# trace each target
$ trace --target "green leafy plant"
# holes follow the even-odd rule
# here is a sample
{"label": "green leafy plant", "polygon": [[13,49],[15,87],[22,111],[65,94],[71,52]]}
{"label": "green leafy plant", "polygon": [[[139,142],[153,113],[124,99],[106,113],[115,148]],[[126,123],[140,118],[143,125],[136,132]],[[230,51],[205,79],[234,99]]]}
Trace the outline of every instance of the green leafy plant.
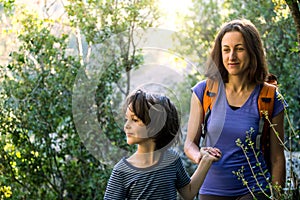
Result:
{"label": "green leafy plant", "polygon": [[[64,15],[68,17],[69,21],[63,21],[59,18],[43,18],[36,13],[27,11],[25,7],[21,7],[13,1],[0,1],[0,6],[5,7],[5,13],[12,24],[6,32],[16,34],[18,38],[18,48],[10,52],[9,62],[0,68],[0,153],[0,198],[21,199],[102,199],[111,170],[112,166],[97,159],[86,148],[75,127],[72,109],[72,97],[74,82],[76,77],[88,63],[90,48],[96,44],[103,44],[108,38],[123,32],[129,32],[129,39],[134,29],[139,28],[146,28],[151,25],[156,16],[151,17],[151,12],[155,12],[153,7],[154,1],[125,2],[113,1],[89,1],[84,3],[78,0],[70,0],[66,6]],[[126,48],[124,52],[120,57],[124,62],[118,62],[111,60],[112,65],[106,65],[107,69],[98,80],[98,92],[94,98],[97,99],[99,110],[106,118],[98,114],[104,133],[111,136],[112,144],[125,146],[122,133],[119,127],[114,123],[109,102],[113,95],[112,84],[117,83],[122,72],[138,67],[143,60],[136,48],[135,55]],[[148,21],[145,16],[150,17]],[[141,8],[144,12],[140,13]]]}
{"label": "green leafy plant", "polygon": [[[236,145],[240,147],[243,151],[244,155],[247,159],[250,170],[251,170],[252,176],[256,181],[256,185],[260,188],[261,192],[273,200],[287,200],[299,197],[299,186],[297,181],[295,175],[293,167],[290,168],[290,175],[291,179],[286,182],[293,181],[294,183],[294,187],[291,187],[291,184],[287,184],[287,188],[282,188],[277,185],[272,185],[272,184],[265,175],[268,171],[262,171],[261,164],[258,159],[253,140],[251,136],[255,130],[252,128],[246,132],[246,139],[244,144],[240,139],[236,139]],[[291,147],[287,149],[286,143],[280,139],[278,132],[276,130],[276,124],[272,124],[268,116],[267,111],[262,111],[267,121],[270,125],[270,127],[274,132],[276,136],[286,152],[292,152]],[[244,166],[243,166],[237,171],[232,171],[243,183],[248,189],[251,194],[255,198],[253,191],[249,187],[245,178],[243,174]],[[265,194],[265,188],[261,188],[260,182],[256,179],[257,175],[263,176],[268,183],[267,189],[268,188],[270,189],[271,195]],[[256,161],[256,166],[252,166],[247,155],[248,151],[252,151],[254,153]],[[252,171],[253,167],[259,167],[260,171],[259,174],[255,174],[253,170]],[[289,158],[290,166],[293,166],[292,160]],[[293,126],[289,127],[294,131]],[[296,136],[296,132],[293,132],[294,136]],[[287,111],[285,108],[285,114]],[[286,114],[286,115],[288,119],[288,115]],[[293,136],[290,135],[289,138]]]}

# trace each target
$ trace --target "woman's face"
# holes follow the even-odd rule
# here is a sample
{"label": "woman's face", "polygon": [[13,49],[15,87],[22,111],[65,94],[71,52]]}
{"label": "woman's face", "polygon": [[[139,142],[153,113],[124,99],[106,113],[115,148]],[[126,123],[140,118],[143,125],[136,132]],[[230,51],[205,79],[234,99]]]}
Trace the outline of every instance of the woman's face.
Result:
{"label": "woman's face", "polygon": [[222,57],[223,63],[225,67],[228,72],[229,76],[242,76],[244,71],[248,68],[250,60],[248,52],[245,45],[244,39],[241,33],[237,31],[233,31],[231,32],[227,32],[222,39],[221,44]]}

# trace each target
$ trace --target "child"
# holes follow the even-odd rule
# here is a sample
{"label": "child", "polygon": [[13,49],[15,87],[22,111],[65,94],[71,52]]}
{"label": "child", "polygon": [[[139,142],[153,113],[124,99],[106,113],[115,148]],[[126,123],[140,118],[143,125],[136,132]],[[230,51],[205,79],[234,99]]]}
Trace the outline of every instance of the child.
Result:
{"label": "child", "polygon": [[181,134],[180,127],[179,117],[175,106],[166,96],[146,93],[141,90],[138,90],[127,98],[126,105],[126,111],[124,129],[127,139],[129,145],[137,145],[137,149],[135,153],[128,158],[123,158],[115,165],[108,183],[105,194],[104,199],[108,200],[129,199],[162,199],[175,200],[177,196],[177,190],[184,199],[193,199],[198,192],[213,161],[217,161],[220,157],[221,153],[218,149],[209,147],[201,148],[199,156],[200,162],[191,179],[186,172],[179,156],[174,151],[170,150],[170,146],[176,142]]}

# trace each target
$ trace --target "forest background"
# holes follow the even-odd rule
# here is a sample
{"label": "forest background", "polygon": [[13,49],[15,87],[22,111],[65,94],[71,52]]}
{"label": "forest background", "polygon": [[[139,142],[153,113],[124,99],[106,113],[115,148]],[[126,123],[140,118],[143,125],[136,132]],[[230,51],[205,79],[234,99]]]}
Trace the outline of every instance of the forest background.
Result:
{"label": "forest background", "polygon": [[[146,88],[166,92],[180,109],[183,135],[186,133],[186,124],[189,111],[190,88],[198,81],[204,79],[203,70],[214,38],[222,23],[231,19],[244,18],[251,20],[257,27],[262,36],[268,61],[269,70],[278,77],[280,91],[289,105],[286,111],[285,131],[286,135],[285,142],[287,161],[287,195],[281,198],[294,199],[295,191],[299,191],[299,140],[300,62],[300,0],[260,0],[256,1],[212,0],[195,0],[182,2],[162,0],[46,0],[42,1],[0,0],[1,25],[0,32],[0,199],[103,199],[105,188],[113,166],[117,160],[133,151],[135,147],[128,147],[122,128],[122,114],[119,109],[124,99],[132,90],[141,85]],[[190,173],[195,167],[182,155],[185,164]],[[182,144],[176,147],[182,152]]]}

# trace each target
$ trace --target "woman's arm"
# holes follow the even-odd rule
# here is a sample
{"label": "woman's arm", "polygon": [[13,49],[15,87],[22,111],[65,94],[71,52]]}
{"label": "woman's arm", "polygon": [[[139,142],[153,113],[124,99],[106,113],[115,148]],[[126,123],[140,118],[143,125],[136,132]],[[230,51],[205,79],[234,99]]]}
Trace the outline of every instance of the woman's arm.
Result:
{"label": "woman's arm", "polygon": [[207,173],[212,163],[212,162],[217,161],[221,157],[221,153],[219,149],[215,148],[207,147],[203,147],[205,148],[201,148],[200,155],[200,162],[196,170],[192,176],[191,179],[190,183],[183,187],[178,190],[181,196],[186,200],[190,199],[194,199],[203,183]]}
{"label": "woman's arm", "polygon": [[201,125],[203,121],[203,108],[200,101],[199,100],[195,93],[192,93],[191,101],[190,106],[190,112],[188,124],[187,135],[184,146],[184,151],[187,156],[191,161],[195,163],[199,163],[200,161],[199,145],[201,134]]}
{"label": "woman's arm", "polygon": [[282,188],[285,187],[286,171],[286,162],[284,153],[284,149],[283,145],[280,141],[284,142],[284,111],[282,111],[276,116],[272,119],[272,124],[273,124],[276,131],[276,133],[274,132],[272,128],[271,127],[270,138],[270,150],[271,166],[272,184],[274,185],[276,184],[282,187]]}

